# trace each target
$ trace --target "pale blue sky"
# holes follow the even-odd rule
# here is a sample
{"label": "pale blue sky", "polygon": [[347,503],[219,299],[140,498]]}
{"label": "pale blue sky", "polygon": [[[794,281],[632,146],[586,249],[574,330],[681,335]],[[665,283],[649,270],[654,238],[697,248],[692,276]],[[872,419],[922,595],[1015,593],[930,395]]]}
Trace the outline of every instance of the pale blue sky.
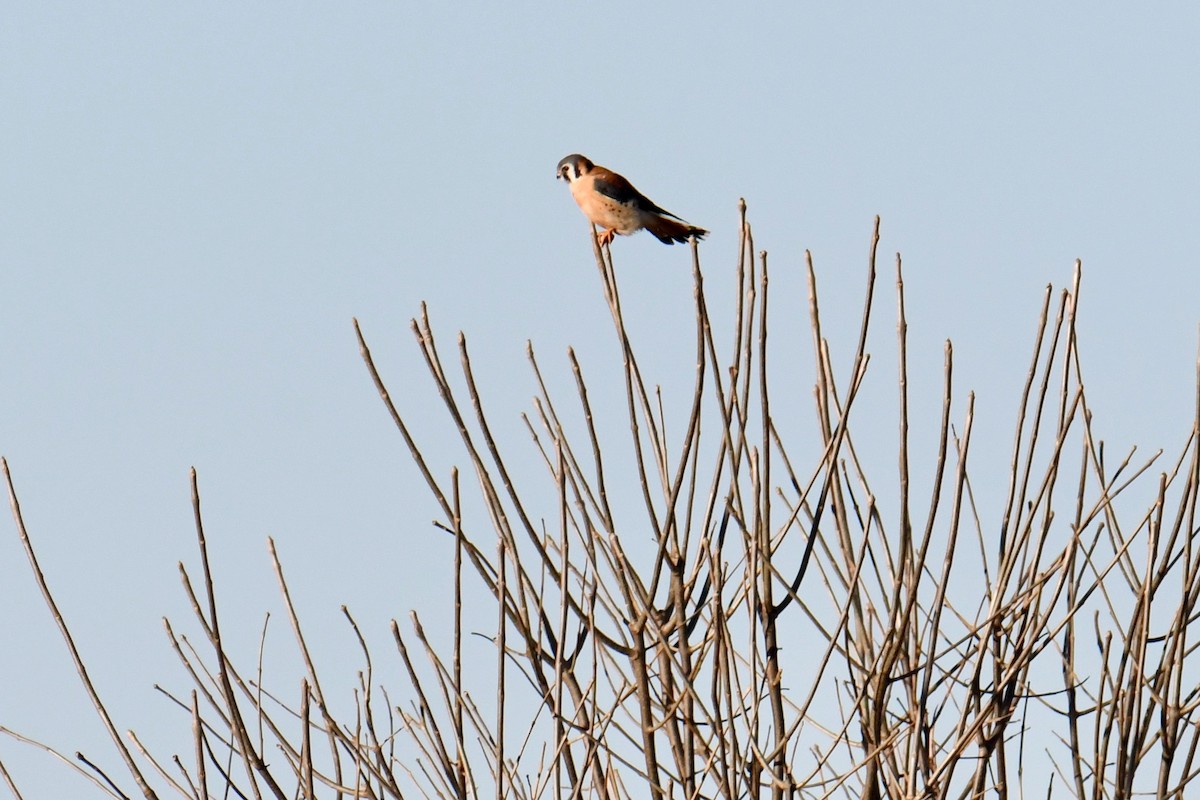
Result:
{"label": "pale blue sky", "polygon": [[[872,217],[883,216],[881,309],[891,312],[891,257],[905,256],[915,400],[935,409],[944,339],[955,341],[959,393],[977,392],[977,453],[1005,456],[1044,285],[1069,283],[1075,257],[1084,259],[1082,350],[1096,422],[1115,448],[1179,449],[1193,418],[1200,283],[1193,256],[1200,178],[1200,11],[1184,2],[1118,10],[1093,4],[901,5],[650,3],[356,4],[8,3],[0,30],[0,453],[8,458],[43,565],[120,725],[145,732],[186,731],[151,684],[185,685],[164,641],[159,617],[186,615],[174,563],[195,563],[186,470],[198,467],[226,614],[241,616],[249,655],[264,610],[279,611],[264,538],[276,537],[313,636],[329,641],[329,678],[348,692],[358,663],[337,608],[348,603],[377,634],[410,608],[445,610],[446,551],[427,525],[436,511],[374,392],[355,347],[350,317],[359,317],[395,394],[444,469],[458,458],[407,327],[425,299],[446,347],[465,329],[503,440],[525,446],[517,416],[536,389],[522,358],[527,338],[565,383],[567,345],[597,367],[615,354],[583,220],[553,169],[561,156],[578,151],[624,174],[662,205],[713,232],[702,248],[712,303],[727,306],[741,196],[783,291],[799,295],[804,248],[814,252],[834,349],[853,346]],[[115,765],[30,577],[10,522],[0,524],[0,724]],[[691,322],[688,253],[641,234],[615,243],[628,317],[647,337]],[[23,784],[78,786],[39,755],[0,738],[0,756]],[[649,363],[664,386],[690,388],[688,336]],[[877,380],[893,381],[893,318],[876,322]],[[878,412],[880,435],[894,439],[891,404]],[[808,414],[807,376],[798,375],[798,410]]]}

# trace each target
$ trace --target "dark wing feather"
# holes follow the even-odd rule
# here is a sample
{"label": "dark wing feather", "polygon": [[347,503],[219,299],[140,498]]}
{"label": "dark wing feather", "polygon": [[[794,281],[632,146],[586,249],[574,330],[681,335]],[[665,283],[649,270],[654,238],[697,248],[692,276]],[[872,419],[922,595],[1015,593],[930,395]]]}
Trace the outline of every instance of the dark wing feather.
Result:
{"label": "dark wing feather", "polygon": [[641,193],[624,177],[603,167],[596,167],[592,172],[595,190],[599,193],[621,204],[635,207],[642,211],[663,215],[677,219],[681,218],[658,206]]}
{"label": "dark wing feather", "polygon": [[636,205],[643,208],[649,201],[634,188],[626,179],[619,175],[605,170],[599,174],[600,170],[595,170],[593,174],[595,191],[624,205]]}

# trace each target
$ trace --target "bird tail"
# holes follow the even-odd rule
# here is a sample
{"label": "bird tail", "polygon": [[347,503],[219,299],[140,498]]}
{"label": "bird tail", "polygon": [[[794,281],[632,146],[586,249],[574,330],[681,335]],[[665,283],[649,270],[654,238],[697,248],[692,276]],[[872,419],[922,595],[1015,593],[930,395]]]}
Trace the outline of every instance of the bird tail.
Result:
{"label": "bird tail", "polygon": [[676,242],[685,243],[691,236],[701,240],[709,232],[704,229],[690,225],[684,222],[657,215],[647,221],[645,228],[663,243],[670,245]]}

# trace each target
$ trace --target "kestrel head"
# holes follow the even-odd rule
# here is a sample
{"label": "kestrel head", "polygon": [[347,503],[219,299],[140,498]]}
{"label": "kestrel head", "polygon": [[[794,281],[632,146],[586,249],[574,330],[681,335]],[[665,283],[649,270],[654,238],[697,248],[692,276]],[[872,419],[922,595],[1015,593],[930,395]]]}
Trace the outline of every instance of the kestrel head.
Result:
{"label": "kestrel head", "polygon": [[556,178],[561,178],[566,180],[570,183],[587,174],[591,171],[594,166],[593,162],[581,155],[577,154],[571,154],[560,160],[557,167]]}

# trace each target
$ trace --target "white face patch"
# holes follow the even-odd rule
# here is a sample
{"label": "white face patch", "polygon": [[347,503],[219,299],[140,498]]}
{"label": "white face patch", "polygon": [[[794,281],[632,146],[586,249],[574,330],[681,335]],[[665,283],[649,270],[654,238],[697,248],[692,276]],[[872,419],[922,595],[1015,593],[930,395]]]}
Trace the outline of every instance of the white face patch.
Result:
{"label": "white face patch", "polygon": [[575,155],[565,157],[559,163],[557,177],[565,180],[569,183],[573,183],[586,175],[590,173],[592,166],[591,162],[583,156]]}

